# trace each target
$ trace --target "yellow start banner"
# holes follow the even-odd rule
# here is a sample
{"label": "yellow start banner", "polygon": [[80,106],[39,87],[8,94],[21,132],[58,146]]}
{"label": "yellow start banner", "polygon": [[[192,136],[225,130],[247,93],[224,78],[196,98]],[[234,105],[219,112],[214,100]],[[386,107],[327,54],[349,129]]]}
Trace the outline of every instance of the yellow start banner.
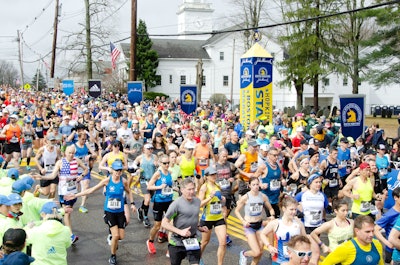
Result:
{"label": "yellow start banner", "polygon": [[246,129],[256,120],[264,120],[266,119],[272,122],[272,112],[273,108],[272,103],[272,81],[273,59],[272,55],[262,48],[260,44],[256,43],[241,57],[240,78],[241,82],[240,97],[240,118],[241,122]]}

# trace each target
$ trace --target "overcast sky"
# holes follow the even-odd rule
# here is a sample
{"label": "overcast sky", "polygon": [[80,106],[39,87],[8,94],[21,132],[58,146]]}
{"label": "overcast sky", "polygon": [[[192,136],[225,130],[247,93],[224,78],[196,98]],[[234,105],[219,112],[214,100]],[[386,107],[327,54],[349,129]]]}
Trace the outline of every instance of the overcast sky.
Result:
{"label": "overcast sky", "polygon": [[[37,61],[39,57],[50,53],[52,46],[53,26],[55,7],[55,0],[0,0],[0,14],[1,22],[0,33],[0,59],[13,62],[19,71],[18,58],[18,45],[16,41],[17,34],[17,30],[23,31],[23,40],[27,45],[23,46],[24,56],[24,71],[27,76],[32,77],[39,64]],[[176,13],[183,0],[137,0],[138,6],[138,18],[142,19],[146,22],[149,34],[154,34],[177,33],[177,17]],[[59,0],[62,6],[59,23],[58,43],[62,42],[63,38],[67,33],[79,28],[78,23],[84,22],[84,0]],[[110,23],[116,26],[110,41],[115,41],[130,36],[130,18],[131,0],[119,0],[113,2],[116,7],[121,7],[112,18],[107,19],[104,23]],[[231,0],[204,0],[211,3],[214,10],[214,17],[221,25],[232,20],[227,17],[232,16],[232,11]],[[51,54],[44,59],[50,65]],[[57,74],[57,64],[56,66],[56,76]],[[45,72],[45,67],[41,67]]]}

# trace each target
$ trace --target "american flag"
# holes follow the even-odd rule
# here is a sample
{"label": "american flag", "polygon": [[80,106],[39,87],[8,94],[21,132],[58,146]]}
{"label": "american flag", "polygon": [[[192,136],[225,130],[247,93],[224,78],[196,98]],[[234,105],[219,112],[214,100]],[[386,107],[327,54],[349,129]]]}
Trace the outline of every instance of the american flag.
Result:
{"label": "american flag", "polygon": [[110,42],[111,56],[112,68],[115,69],[116,67],[116,61],[118,57],[120,54],[120,52],[115,46],[112,42]]}

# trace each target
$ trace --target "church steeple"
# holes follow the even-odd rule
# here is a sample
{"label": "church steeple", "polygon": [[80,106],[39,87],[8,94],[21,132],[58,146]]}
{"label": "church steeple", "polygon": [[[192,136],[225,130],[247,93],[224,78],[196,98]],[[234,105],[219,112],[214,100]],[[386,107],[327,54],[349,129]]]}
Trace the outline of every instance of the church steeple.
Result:
{"label": "church steeple", "polygon": [[[190,33],[207,32],[211,32],[213,28],[212,14],[214,11],[211,7],[211,3],[206,3],[205,0],[183,0],[183,3],[179,7],[177,12],[178,18],[178,33],[181,34]],[[201,36],[193,35],[188,36],[181,36],[180,39],[199,39],[203,40],[207,39],[210,35],[199,35]]]}

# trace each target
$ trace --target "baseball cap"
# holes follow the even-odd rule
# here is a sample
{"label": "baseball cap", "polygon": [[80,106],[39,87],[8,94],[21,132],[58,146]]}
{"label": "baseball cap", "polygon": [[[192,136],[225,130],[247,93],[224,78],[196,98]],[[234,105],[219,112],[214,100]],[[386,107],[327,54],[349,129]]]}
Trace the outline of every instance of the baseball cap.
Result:
{"label": "baseball cap", "polygon": [[386,146],[383,144],[379,144],[379,147],[378,145],[379,150],[386,150]]}
{"label": "baseball cap", "polygon": [[144,148],[149,149],[153,149],[154,148],[152,144],[148,143],[149,144],[145,144],[144,147]]}
{"label": "baseball cap", "polygon": [[141,132],[137,129],[135,129],[131,131],[133,132],[131,133],[135,134],[139,134]]}
{"label": "baseball cap", "polygon": [[270,147],[269,145],[265,144],[261,144],[260,146],[260,150],[267,152],[269,151]]}
{"label": "baseball cap", "polygon": [[0,205],[4,205],[8,206],[12,205],[10,203],[10,201],[7,196],[0,194]]}
{"label": "baseball cap", "polygon": [[252,147],[258,146],[260,145],[256,142],[258,141],[253,140],[251,141],[249,141],[248,144],[250,146],[254,146]]}
{"label": "baseball cap", "polygon": [[19,177],[19,173],[17,169],[13,168],[12,168],[8,170],[7,175],[9,177],[13,179],[18,179]]}
{"label": "baseball cap", "polygon": [[370,168],[370,165],[368,163],[364,162],[360,164],[359,168],[362,170],[368,168]]}
{"label": "baseball cap", "polygon": [[31,186],[33,186],[34,182],[35,182],[33,178],[28,175],[20,179],[23,181],[27,184]]}
{"label": "baseball cap", "polygon": [[283,146],[281,142],[277,141],[274,142],[274,147],[277,148],[282,148],[282,146]]}
{"label": "baseball cap", "polygon": [[303,139],[300,143],[300,144],[304,144],[308,145],[309,143],[307,140]]}
{"label": "baseball cap", "polygon": [[47,136],[47,140],[52,141],[52,140],[56,140],[55,135],[52,133],[48,133]]}
{"label": "baseball cap", "polygon": [[133,120],[132,121],[133,124],[138,124],[139,122],[139,121],[135,119]]}
{"label": "baseball cap", "polygon": [[160,132],[156,132],[155,135],[155,137],[162,137],[162,134]]}
{"label": "baseball cap", "polygon": [[12,192],[15,193],[20,194],[24,191],[29,190],[33,187],[21,179],[20,179],[16,181],[12,184]]}
{"label": "baseball cap", "polygon": [[68,116],[69,115],[65,116],[64,115],[63,120],[70,119],[72,119]]}
{"label": "baseball cap", "polygon": [[217,174],[217,171],[215,167],[214,166],[210,166],[206,168],[204,172],[205,175],[210,175]]}
{"label": "baseball cap", "polygon": [[344,137],[345,138],[341,138],[340,141],[341,142],[345,143],[349,143],[348,139]]}
{"label": "baseball cap", "polygon": [[17,204],[22,203],[22,199],[20,195],[15,193],[12,193],[8,195],[8,197],[10,205],[14,205]]}
{"label": "baseball cap", "polygon": [[189,149],[194,149],[195,147],[195,146],[191,141],[187,141],[184,146],[184,148]]}
{"label": "baseball cap", "polygon": [[44,203],[41,209],[41,213],[49,214],[53,214],[54,212],[54,207],[57,211],[58,207],[57,205],[54,201],[51,201]]}
{"label": "baseball cap", "polygon": [[16,114],[12,114],[11,116],[10,114],[10,118],[17,119],[18,119],[18,116]]}
{"label": "baseball cap", "polygon": [[27,235],[26,234],[25,230],[21,228],[10,228],[4,233],[3,238],[3,245],[8,246],[6,247],[14,248],[22,246],[25,243]]}
{"label": "baseball cap", "polygon": [[376,155],[376,151],[373,149],[368,149],[365,153],[365,154],[370,155]]}
{"label": "baseball cap", "polygon": [[114,170],[121,170],[123,169],[123,165],[121,160],[116,160],[112,163],[111,168]]}
{"label": "baseball cap", "polygon": [[266,130],[262,129],[259,131],[259,134],[266,134],[267,133]]}
{"label": "baseball cap", "polygon": [[247,135],[254,136],[254,134],[252,130],[247,130],[245,134]]}
{"label": "baseball cap", "polygon": [[119,146],[120,142],[119,140],[113,140],[111,143],[111,145],[115,146]]}
{"label": "baseball cap", "polygon": [[3,263],[3,265],[28,265],[35,261],[35,258],[31,257],[24,253],[19,251],[17,251],[8,255],[6,260]]}
{"label": "baseball cap", "polygon": [[350,136],[348,137],[347,138],[347,139],[350,144],[354,144],[355,142],[354,138]]}
{"label": "baseball cap", "polygon": [[117,132],[115,131],[111,131],[110,134],[110,136],[117,137]]}
{"label": "baseball cap", "polygon": [[281,133],[285,135],[288,135],[288,130],[284,129],[285,130],[281,130]]}

